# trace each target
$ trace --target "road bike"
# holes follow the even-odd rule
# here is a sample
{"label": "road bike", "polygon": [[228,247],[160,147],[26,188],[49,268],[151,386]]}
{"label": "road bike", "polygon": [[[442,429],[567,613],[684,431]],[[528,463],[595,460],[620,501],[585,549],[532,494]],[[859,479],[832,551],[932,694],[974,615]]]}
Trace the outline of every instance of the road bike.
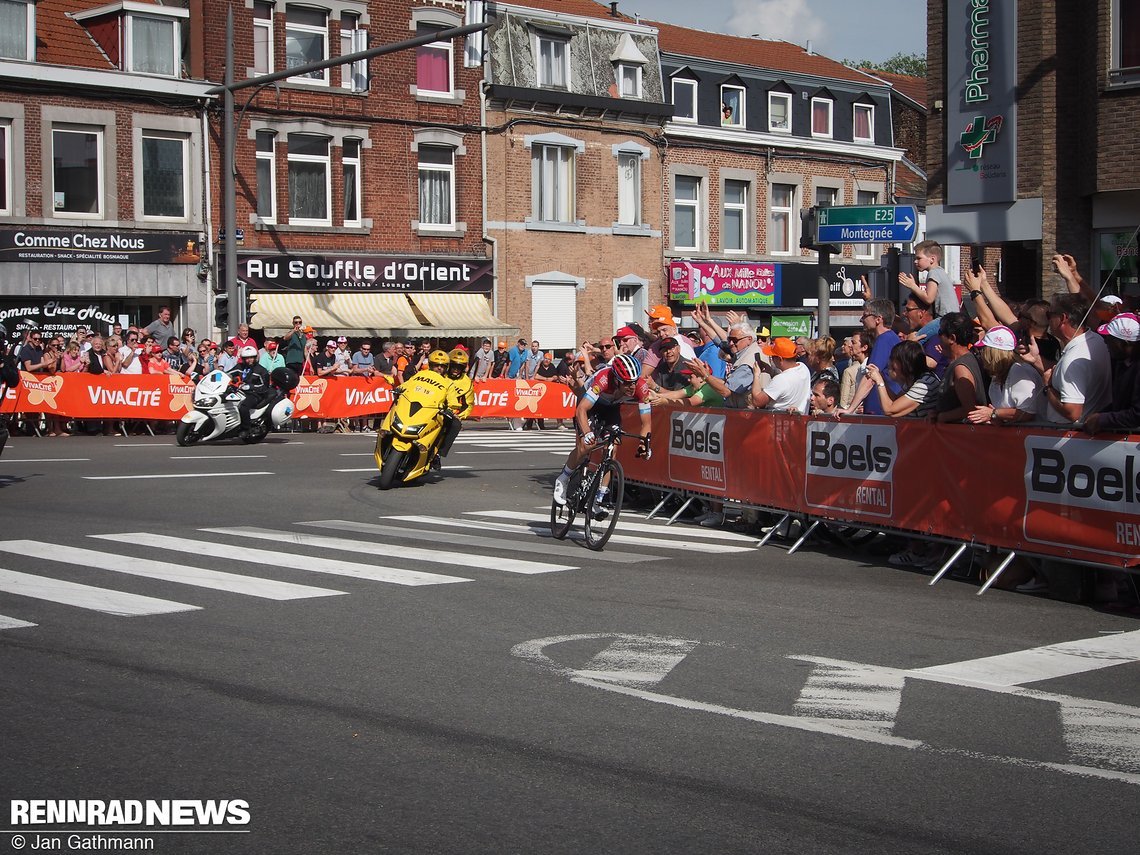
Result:
{"label": "road bike", "polygon": [[[643,436],[624,431],[614,426],[603,426],[597,432],[597,441],[572,472],[567,487],[565,505],[552,500],[550,519],[552,537],[565,540],[577,515],[583,514],[585,544],[592,550],[601,550],[610,538],[616,526],[624,496],[624,472],[620,462],[614,456],[614,447],[625,437],[643,440]],[[600,489],[608,483],[608,490],[600,502],[595,501]]]}

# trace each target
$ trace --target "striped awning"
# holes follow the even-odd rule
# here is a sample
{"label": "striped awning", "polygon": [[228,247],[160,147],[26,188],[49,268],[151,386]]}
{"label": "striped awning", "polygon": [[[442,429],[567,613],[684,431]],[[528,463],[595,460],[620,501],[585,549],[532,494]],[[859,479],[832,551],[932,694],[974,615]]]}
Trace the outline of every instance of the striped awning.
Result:
{"label": "striped awning", "polygon": [[517,334],[518,328],[507,325],[493,315],[487,299],[479,294],[451,293],[418,293],[409,295],[419,311],[431,325],[425,328],[425,334],[441,337],[507,336]]}
{"label": "striped awning", "polygon": [[292,329],[292,318],[298,316],[321,335],[370,336],[375,337],[431,335],[430,331],[421,323],[405,294],[371,293],[338,293],[274,292],[253,294],[250,326],[264,331],[264,335],[281,336]]}

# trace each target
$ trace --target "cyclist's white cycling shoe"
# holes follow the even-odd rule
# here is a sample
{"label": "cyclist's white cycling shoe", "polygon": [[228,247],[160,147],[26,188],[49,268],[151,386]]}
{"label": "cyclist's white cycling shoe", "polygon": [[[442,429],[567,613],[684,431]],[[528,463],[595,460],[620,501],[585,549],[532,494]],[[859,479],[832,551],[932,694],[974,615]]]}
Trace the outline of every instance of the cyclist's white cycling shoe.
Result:
{"label": "cyclist's white cycling shoe", "polygon": [[567,500],[566,498],[567,486],[569,482],[569,477],[561,475],[555,481],[553,492],[553,498],[556,503],[560,505],[565,505]]}

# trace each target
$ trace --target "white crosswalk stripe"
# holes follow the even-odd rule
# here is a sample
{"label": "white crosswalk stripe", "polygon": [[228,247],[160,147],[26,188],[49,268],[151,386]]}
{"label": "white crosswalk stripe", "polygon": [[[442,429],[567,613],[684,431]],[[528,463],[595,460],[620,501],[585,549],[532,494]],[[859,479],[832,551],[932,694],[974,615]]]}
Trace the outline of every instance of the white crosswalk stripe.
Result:
{"label": "white crosswalk stripe", "polygon": [[37,624],[26,621],[20,620],[2,615],[0,615],[0,630],[34,627]]}
{"label": "white crosswalk stripe", "polygon": [[237,547],[200,540],[141,532],[120,534],[92,535],[96,538],[216,557],[232,560],[284,567],[310,572],[343,576],[366,580],[411,586],[443,584],[473,581],[466,578],[324,558],[316,558],[295,553]]}
{"label": "white crosswalk stripe", "polygon": [[[495,556],[484,556],[468,552],[457,552],[401,546],[399,555],[410,560],[453,564],[523,574],[537,574],[577,569],[575,566],[527,561]],[[261,529],[253,527],[203,528],[207,532],[270,540],[280,543],[343,551],[374,554],[389,547],[383,542],[354,540],[343,538]]]}
{"label": "white crosswalk stripe", "polygon": [[116,591],[4,569],[0,569],[0,591],[15,595],[38,599],[119,616],[142,616],[196,610],[198,606]]}
{"label": "white crosswalk stripe", "polygon": [[[618,522],[617,530],[626,533],[642,533],[659,535],[683,533],[684,537],[696,539],[746,542],[754,545],[756,537],[732,532],[706,529],[693,526],[680,526],[668,527],[663,523],[640,523],[627,520],[623,513]],[[495,510],[464,512],[468,515],[481,516],[493,518],[535,521],[549,521],[549,514]]]}
{"label": "white crosswalk stripe", "polygon": [[28,540],[0,542],[0,551],[77,566],[93,567],[120,573],[274,600],[287,600],[338,595],[344,592],[200,568],[163,561],[144,559],[87,549]]}

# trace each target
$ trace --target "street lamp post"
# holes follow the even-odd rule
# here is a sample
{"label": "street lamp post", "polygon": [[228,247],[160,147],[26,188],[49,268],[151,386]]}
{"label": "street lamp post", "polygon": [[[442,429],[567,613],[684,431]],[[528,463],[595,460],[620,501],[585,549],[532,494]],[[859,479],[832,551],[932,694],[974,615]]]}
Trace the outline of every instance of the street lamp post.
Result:
{"label": "street lamp post", "polygon": [[233,70],[233,12],[231,4],[227,10],[224,84],[207,90],[207,95],[223,94],[224,147],[223,222],[224,281],[229,309],[229,327],[246,322],[244,301],[239,300],[236,252],[236,161],[235,157],[237,130],[234,114],[234,93],[247,88],[264,86],[277,81],[331,67],[344,65],[437,42],[458,38],[487,29],[491,24],[483,22],[442,30],[396,43],[384,45],[235,82]]}

